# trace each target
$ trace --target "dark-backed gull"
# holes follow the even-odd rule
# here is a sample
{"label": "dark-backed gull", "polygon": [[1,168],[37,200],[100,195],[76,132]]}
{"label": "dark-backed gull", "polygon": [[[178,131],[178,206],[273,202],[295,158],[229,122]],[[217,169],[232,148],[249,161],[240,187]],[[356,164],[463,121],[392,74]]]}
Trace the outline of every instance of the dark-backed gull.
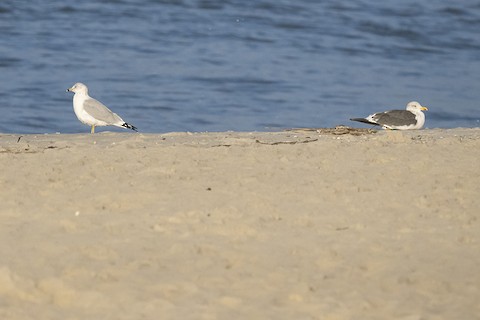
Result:
{"label": "dark-backed gull", "polygon": [[421,129],[425,122],[425,114],[421,111],[426,110],[429,108],[422,106],[419,102],[413,101],[408,103],[405,110],[396,110],[374,113],[365,118],[353,118],[349,120],[380,126],[384,129],[399,130]]}

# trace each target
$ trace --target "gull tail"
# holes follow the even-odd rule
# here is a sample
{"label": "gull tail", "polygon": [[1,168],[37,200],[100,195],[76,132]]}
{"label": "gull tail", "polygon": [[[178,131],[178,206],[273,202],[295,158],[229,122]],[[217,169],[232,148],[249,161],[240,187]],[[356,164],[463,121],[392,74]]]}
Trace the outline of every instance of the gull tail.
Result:
{"label": "gull tail", "polygon": [[139,131],[136,129],[138,128],[134,126],[125,122],[126,123],[124,123],[121,125],[122,127],[136,131]]}
{"label": "gull tail", "polygon": [[374,125],[378,125],[379,124],[370,121],[364,118],[352,118],[349,120],[354,121],[370,124]]}

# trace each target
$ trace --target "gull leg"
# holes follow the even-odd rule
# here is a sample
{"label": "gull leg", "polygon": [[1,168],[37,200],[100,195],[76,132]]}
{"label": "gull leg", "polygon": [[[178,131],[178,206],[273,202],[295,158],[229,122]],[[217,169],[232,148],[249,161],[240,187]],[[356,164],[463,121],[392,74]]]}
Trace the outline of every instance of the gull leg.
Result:
{"label": "gull leg", "polygon": [[91,134],[94,134],[95,132],[95,125],[92,125],[91,130]]}

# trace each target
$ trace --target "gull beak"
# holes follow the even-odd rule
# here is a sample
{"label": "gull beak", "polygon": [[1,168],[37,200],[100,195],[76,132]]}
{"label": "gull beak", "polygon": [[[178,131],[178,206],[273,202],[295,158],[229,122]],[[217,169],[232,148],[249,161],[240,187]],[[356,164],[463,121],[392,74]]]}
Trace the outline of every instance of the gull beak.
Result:
{"label": "gull beak", "polygon": [[66,92],[71,92],[72,90],[72,88],[68,88],[67,90],[66,88]]}
{"label": "gull beak", "polygon": [[423,106],[419,109],[426,111],[428,111],[428,108],[424,106]]}

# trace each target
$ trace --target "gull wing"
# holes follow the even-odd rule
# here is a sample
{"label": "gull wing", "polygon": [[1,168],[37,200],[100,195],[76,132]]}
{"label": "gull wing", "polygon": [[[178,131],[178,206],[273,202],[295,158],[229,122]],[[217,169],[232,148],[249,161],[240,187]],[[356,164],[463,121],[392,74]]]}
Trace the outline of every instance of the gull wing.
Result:
{"label": "gull wing", "polygon": [[85,111],[94,118],[98,120],[102,121],[108,124],[114,124],[120,122],[125,122],[115,113],[114,113],[103,104],[96,99],[90,98],[85,101],[83,106]]}
{"label": "gull wing", "polygon": [[378,113],[371,116],[372,120],[381,125],[397,126],[412,125],[416,123],[416,116],[412,112],[405,110],[392,110],[384,112]]}

